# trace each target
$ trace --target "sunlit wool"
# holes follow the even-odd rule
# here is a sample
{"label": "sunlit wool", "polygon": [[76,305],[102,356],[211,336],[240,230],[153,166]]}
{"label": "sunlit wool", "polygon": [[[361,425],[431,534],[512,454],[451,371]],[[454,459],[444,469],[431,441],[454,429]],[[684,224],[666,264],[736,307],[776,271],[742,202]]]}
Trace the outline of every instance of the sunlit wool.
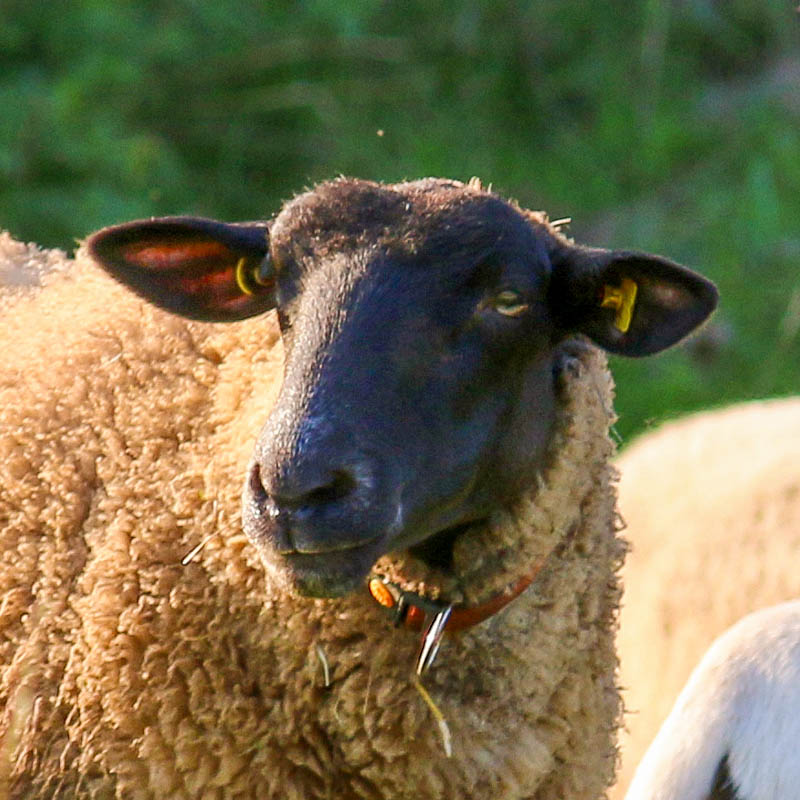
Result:
{"label": "sunlit wool", "polygon": [[[393,628],[387,614],[365,592],[334,601],[288,597],[271,580],[240,528],[240,485],[254,439],[278,390],[283,356],[273,316],[222,326],[188,322],[145,305],[79,255],[75,263],[44,277],[45,288],[18,291],[0,320],[0,553],[0,698],[0,776],[10,797],[253,798],[597,798],[612,778],[619,711],[613,639],[619,592],[616,576],[624,548],[617,534],[610,440],[611,384],[603,354],[581,346],[562,373],[558,427],[539,488],[456,545],[454,578],[446,578],[407,556],[384,557],[377,567],[406,586],[458,601],[457,577],[469,577],[469,602],[479,602],[544,561],[533,587],[485,624],[447,639],[424,683],[451,727],[454,756],[446,758],[438,728],[410,678],[419,634]],[[4,239],[2,259],[31,258],[38,252]]]}

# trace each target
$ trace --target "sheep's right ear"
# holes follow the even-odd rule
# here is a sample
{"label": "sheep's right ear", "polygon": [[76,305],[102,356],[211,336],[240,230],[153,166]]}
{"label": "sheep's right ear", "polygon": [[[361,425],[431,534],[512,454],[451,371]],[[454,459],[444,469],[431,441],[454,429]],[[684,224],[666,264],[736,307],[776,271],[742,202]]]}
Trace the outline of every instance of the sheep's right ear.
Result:
{"label": "sheep's right ear", "polygon": [[265,312],[275,306],[275,277],[269,254],[269,232],[265,223],[230,224],[193,217],[167,217],[132,222],[106,228],[92,235],[87,243],[90,255],[114,277],[147,300],[167,310],[188,318],[205,321],[234,321]]}

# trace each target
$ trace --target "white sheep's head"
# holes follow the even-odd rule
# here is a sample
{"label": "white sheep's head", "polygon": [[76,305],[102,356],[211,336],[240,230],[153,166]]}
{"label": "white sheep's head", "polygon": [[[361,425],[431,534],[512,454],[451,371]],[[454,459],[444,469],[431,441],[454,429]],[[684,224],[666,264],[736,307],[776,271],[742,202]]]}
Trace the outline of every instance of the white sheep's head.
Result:
{"label": "white sheep's head", "polygon": [[243,528],[268,564],[305,595],[336,596],[356,589],[380,555],[405,548],[446,570],[454,536],[524,490],[542,466],[557,409],[555,379],[564,343],[579,333],[611,352],[635,357],[655,353],[675,343],[707,318],[718,301],[716,290],[708,280],[665,259],[636,252],[590,249],[571,243],[546,222],[546,217],[522,210],[476,185],[433,179],[389,186],[342,179],[321,185],[289,202],[271,223],[228,224],[192,218],[153,219],[108,228],[90,237],[89,252],[114,276],[157,305],[190,318],[213,321],[237,320],[277,308],[287,355],[281,393],[258,438],[244,490]]}

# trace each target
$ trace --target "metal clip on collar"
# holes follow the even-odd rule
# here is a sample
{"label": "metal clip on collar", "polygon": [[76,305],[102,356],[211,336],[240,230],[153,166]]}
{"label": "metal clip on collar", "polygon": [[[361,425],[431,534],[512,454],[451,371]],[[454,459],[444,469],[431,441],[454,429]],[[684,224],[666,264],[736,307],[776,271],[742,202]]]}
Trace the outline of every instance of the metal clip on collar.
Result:
{"label": "metal clip on collar", "polygon": [[432,615],[426,614],[424,633],[421,640],[415,663],[415,674],[421,677],[424,673],[433,663],[438,653],[448,620],[453,610],[453,605],[447,605]]}
{"label": "metal clip on collar", "polygon": [[420,677],[433,663],[437,655],[448,622],[453,610],[453,604],[441,604],[411,592],[405,591],[384,578],[373,576],[369,582],[370,593],[381,605],[393,612],[393,622],[396,627],[406,627],[423,631],[415,663],[415,674]]}

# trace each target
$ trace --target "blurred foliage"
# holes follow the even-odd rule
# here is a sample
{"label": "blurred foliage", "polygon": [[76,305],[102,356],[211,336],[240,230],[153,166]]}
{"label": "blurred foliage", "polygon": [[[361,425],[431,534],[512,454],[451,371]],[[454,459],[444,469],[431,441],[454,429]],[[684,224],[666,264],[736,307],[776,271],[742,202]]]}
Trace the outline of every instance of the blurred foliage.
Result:
{"label": "blurred foliage", "polygon": [[22,239],[70,248],[76,238],[108,223],[147,215],[189,213],[241,220],[271,215],[283,200],[309,184],[342,173],[387,181],[433,174],[464,179],[477,175],[527,206],[574,218],[571,234],[594,244],[656,250],[699,269],[718,281],[724,302],[713,323],[685,347],[642,363],[616,361],[622,434],[681,411],[743,398],[800,391],[800,17],[791,2],[772,0],[616,0],[612,2],[521,0],[305,0],[136,0],[0,0],[0,225]]}

